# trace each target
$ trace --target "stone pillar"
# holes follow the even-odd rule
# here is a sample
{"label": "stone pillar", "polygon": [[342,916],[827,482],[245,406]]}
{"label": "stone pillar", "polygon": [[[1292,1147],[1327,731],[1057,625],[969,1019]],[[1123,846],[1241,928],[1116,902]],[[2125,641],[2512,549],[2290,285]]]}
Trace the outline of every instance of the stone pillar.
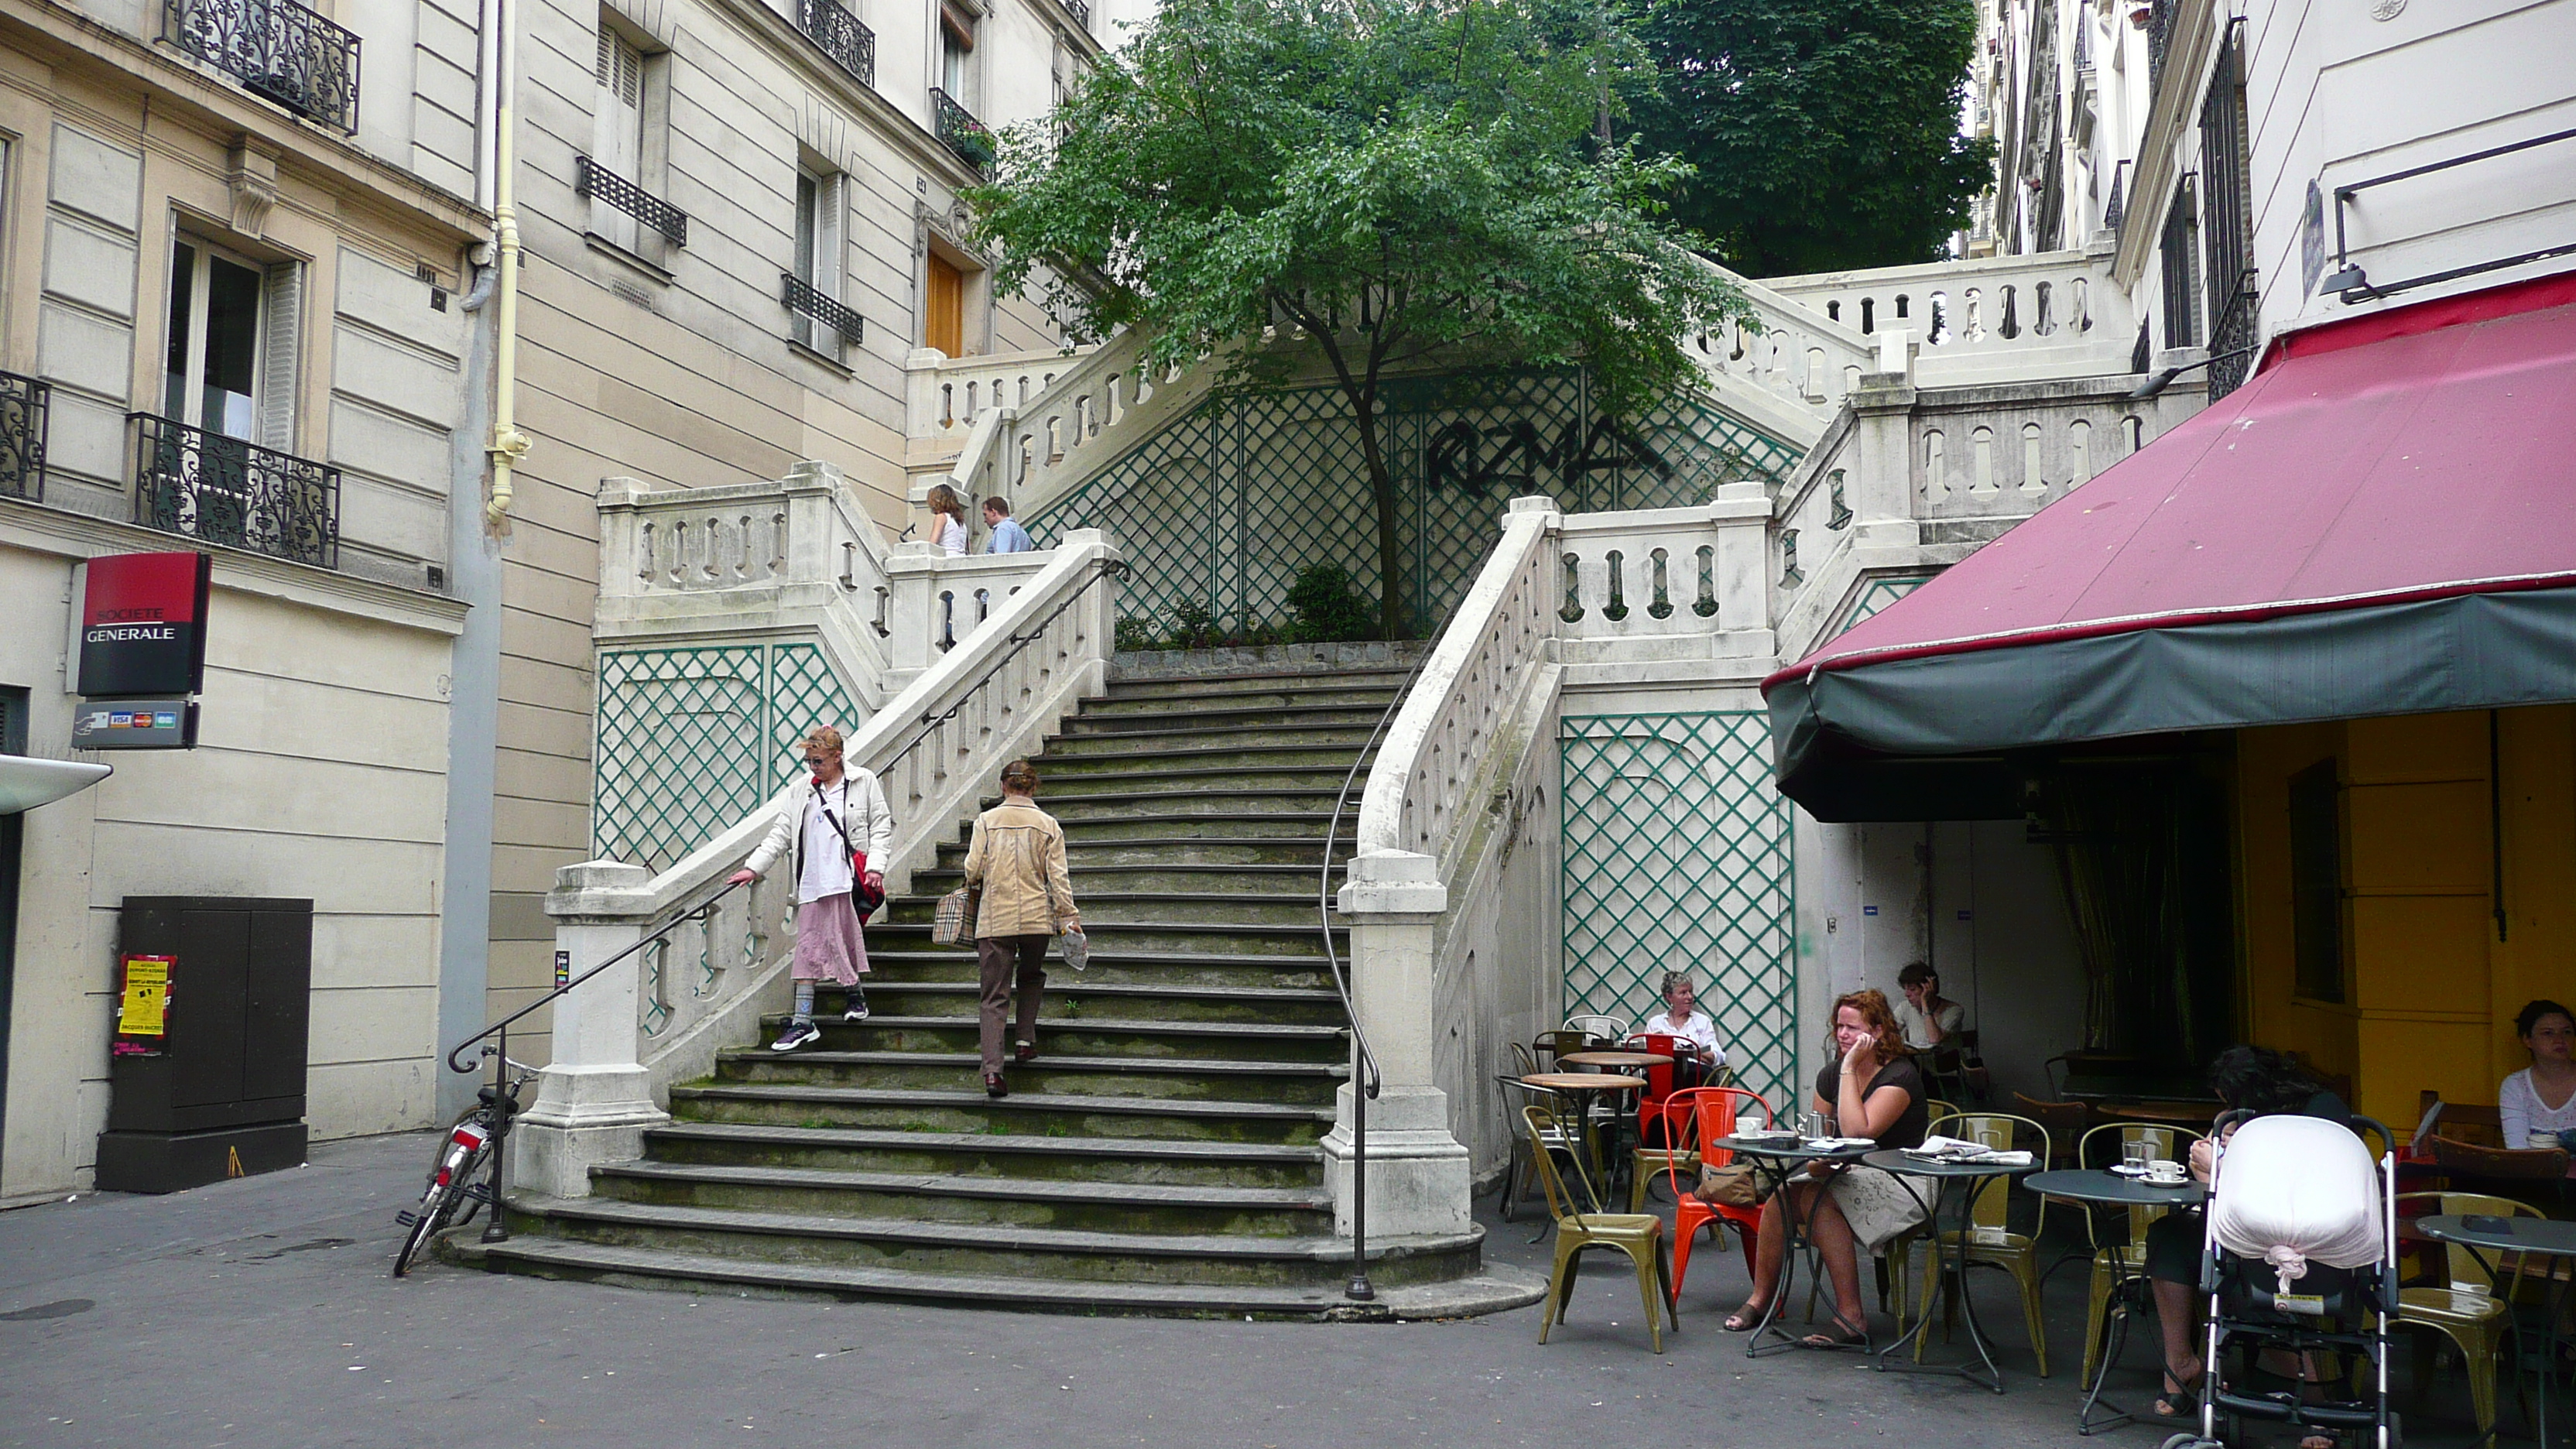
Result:
{"label": "stone pillar", "polygon": [[940,658],[943,652],[936,646],[940,633],[937,596],[942,556],[936,546],[921,538],[896,543],[889,552],[886,568],[892,593],[887,644],[890,663],[886,684],[889,694],[899,691]]}
{"label": "stone pillar", "polygon": [[[1449,1127],[1446,1093],[1436,1084],[1433,1050],[1441,1025],[1436,1016],[1437,926],[1449,903],[1434,860],[1418,853],[1389,851],[1364,854],[1352,860],[1338,907],[1351,924],[1350,966],[1356,1021],[1376,1056],[1384,1083],[1380,1096],[1367,1103],[1365,1182],[1370,1239],[1467,1232],[1472,1226],[1470,1156]],[[1349,1233],[1355,1171],[1354,1100],[1361,1078],[1355,1057],[1354,1079],[1337,1093],[1336,1124],[1324,1140],[1327,1184],[1335,1202],[1337,1231]]]}
{"label": "stone pillar", "polygon": [[[640,1159],[643,1130],[670,1120],[653,1100],[648,1074],[637,1058],[640,956],[623,961],[557,1001],[552,1009],[551,1064],[540,1074],[535,1104],[514,1123],[511,1181],[530,1191],[565,1197],[587,1196],[591,1165]],[[593,861],[560,868],[545,907],[557,924],[557,950],[568,953],[573,978],[639,941],[650,912],[649,875],[642,867],[611,861]]]}

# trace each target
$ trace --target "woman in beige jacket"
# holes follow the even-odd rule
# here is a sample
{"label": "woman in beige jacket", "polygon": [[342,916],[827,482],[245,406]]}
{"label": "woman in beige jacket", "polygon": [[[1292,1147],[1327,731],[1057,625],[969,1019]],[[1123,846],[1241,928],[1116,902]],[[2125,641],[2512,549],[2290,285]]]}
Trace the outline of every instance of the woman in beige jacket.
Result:
{"label": "woman in beige jacket", "polygon": [[977,818],[964,868],[965,883],[983,888],[974,927],[981,977],[980,1040],[983,1081],[989,1096],[1007,1096],[1002,1049],[1004,1018],[1016,974],[1017,1006],[1014,1058],[1025,1063],[1036,1056],[1035,1029],[1045,978],[1042,963],[1052,936],[1082,930],[1072,893],[1061,826],[1034,803],[1040,777],[1026,760],[1014,760],[1002,772],[1003,803]]}

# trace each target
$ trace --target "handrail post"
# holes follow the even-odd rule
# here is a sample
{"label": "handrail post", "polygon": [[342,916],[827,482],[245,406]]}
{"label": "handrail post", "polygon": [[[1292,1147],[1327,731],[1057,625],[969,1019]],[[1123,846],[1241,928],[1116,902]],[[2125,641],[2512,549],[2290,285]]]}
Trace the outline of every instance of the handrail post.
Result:
{"label": "handrail post", "polygon": [[510,1235],[506,1220],[505,1203],[507,1189],[510,1142],[516,1114],[511,1085],[508,1026],[506,1022],[498,1026],[493,1085],[495,1097],[492,1107],[492,1172],[490,1182],[492,1199],[481,1241],[488,1244],[507,1241]]}
{"label": "handrail post", "polygon": [[[591,1165],[641,1157],[643,1131],[669,1120],[652,1098],[649,1074],[637,1059],[637,1004],[641,960],[633,957],[558,999],[552,1011],[550,1063],[540,1075],[536,1100],[515,1125],[521,1137],[515,1175],[535,1191],[558,1197],[587,1196]],[[592,861],[561,868],[545,906],[557,923],[556,945],[576,975],[639,942],[652,914],[651,876],[642,867],[611,861]]]}
{"label": "handrail post", "polygon": [[1357,1237],[1372,1216],[1404,1236],[1471,1233],[1469,1153],[1449,1129],[1446,1092],[1437,1085],[1435,1072],[1437,928],[1449,898],[1431,856],[1380,850],[1351,859],[1337,905],[1349,931],[1354,1026],[1364,1034],[1384,1079],[1374,1103],[1368,1101],[1365,1061],[1338,1092],[1336,1125],[1324,1140],[1327,1177],[1337,1209],[1336,1233]]}

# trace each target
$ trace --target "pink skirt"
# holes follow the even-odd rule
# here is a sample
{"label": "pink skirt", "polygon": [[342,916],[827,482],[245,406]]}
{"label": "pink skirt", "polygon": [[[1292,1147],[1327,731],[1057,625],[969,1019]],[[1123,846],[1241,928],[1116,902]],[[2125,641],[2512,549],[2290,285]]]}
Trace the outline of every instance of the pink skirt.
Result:
{"label": "pink skirt", "polygon": [[870,970],[861,928],[850,893],[844,892],[799,904],[795,920],[797,934],[791,962],[791,979],[827,981],[844,986],[855,985]]}

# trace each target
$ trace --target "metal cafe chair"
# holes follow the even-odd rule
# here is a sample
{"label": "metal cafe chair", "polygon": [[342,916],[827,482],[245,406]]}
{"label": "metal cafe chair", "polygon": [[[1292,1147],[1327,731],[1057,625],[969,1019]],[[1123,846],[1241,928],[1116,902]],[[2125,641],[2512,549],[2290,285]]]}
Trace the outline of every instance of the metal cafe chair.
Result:
{"label": "metal cafe chair", "polygon": [[[1627,1255],[1636,1268],[1653,1351],[1662,1353],[1661,1336],[1666,1318],[1678,1329],[1670,1263],[1663,1220],[1653,1213],[1615,1214],[1601,1212],[1591,1179],[1577,1173],[1587,1203],[1577,1201],[1560,1178],[1552,1153],[1534,1153],[1533,1159],[1555,1220],[1556,1236],[1548,1295],[1543,1301],[1539,1341],[1544,1345],[1553,1326],[1564,1319],[1579,1269],[1580,1253],[1590,1249],[1617,1250]],[[1522,1109],[1533,1141],[1563,1128],[1545,1108],[1533,1105]]]}

